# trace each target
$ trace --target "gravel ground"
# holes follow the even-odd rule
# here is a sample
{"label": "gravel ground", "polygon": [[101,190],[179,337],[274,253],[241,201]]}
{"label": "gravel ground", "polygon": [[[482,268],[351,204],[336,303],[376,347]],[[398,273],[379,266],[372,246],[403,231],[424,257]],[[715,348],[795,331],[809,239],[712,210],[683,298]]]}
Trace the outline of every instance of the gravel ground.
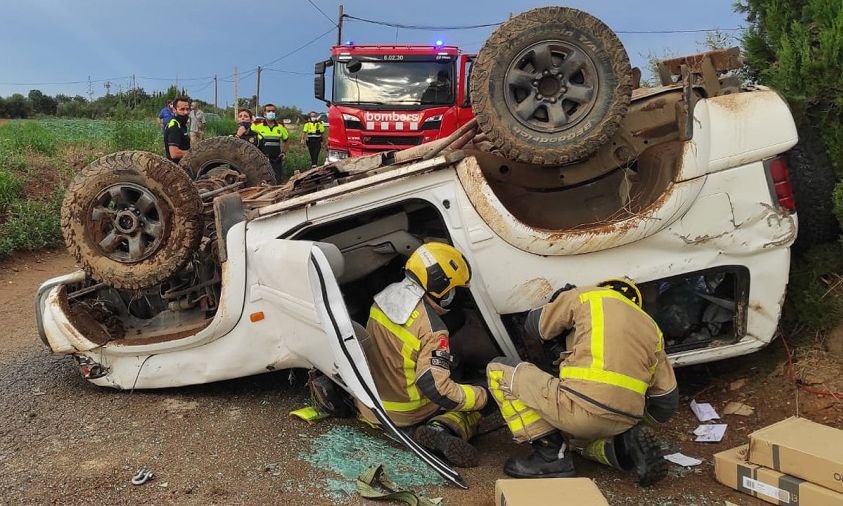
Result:
{"label": "gravel ground", "polygon": [[[289,416],[289,412],[307,403],[303,377],[285,371],[208,385],[153,391],[118,392],[94,386],[82,380],[72,359],[49,354],[39,341],[35,327],[32,298],[38,285],[49,277],[73,270],[73,261],[62,252],[42,252],[0,263],[0,306],[5,320],[0,336],[4,346],[0,354],[0,504],[237,504],[282,503],[291,505],[370,504],[353,494],[353,474],[370,464],[383,463],[389,474],[431,497],[443,497],[448,505],[492,505],[495,479],[503,478],[501,467],[508,456],[527,452],[528,448],[512,444],[505,429],[480,437],[476,443],[482,451],[481,467],[462,472],[471,489],[465,491],[443,484],[411,455],[376,432],[349,420],[326,420],[311,426]],[[706,461],[692,470],[672,467],[671,478],[650,489],[641,489],[625,476],[592,463],[577,460],[578,473],[595,479],[612,505],[672,505],[766,504],[718,485],[713,478],[712,454],[745,442],[748,432],[795,413],[796,394],[783,375],[779,344],[751,357],[708,366],[680,370],[682,391],[721,410],[728,400],[741,400],[757,408],[751,417],[727,416],[725,421],[731,425],[723,443],[707,445],[692,442],[690,433],[697,424],[689,410],[683,409],[664,431],[673,448]],[[801,415],[843,428],[843,406],[802,393],[800,401]],[[141,487],[129,484],[134,471],[145,466],[153,470],[154,479]],[[744,377],[746,385],[731,391],[729,386]]]}

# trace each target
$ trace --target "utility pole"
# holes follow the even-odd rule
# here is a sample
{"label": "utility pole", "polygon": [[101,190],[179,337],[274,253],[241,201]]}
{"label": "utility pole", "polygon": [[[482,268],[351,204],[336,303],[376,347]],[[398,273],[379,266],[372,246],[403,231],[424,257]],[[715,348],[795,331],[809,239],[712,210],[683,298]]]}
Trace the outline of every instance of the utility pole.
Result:
{"label": "utility pole", "polygon": [[112,84],[110,81],[106,81],[104,84],[104,86],[106,90],[106,96],[108,96],[110,95],[110,91]]}
{"label": "utility pole", "polygon": [[338,46],[342,44],[342,32],[344,13],[344,7],[340,3],[338,11],[338,21],[337,25],[338,29],[337,38],[337,44]]}
{"label": "utility pole", "polygon": [[134,73],[132,76],[132,108],[135,108],[137,105],[137,94],[136,90],[137,88],[136,81],[136,77]]}
{"label": "utility pole", "polygon": [[218,109],[218,79],[216,73],[214,76],[214,105],[215,109]]}
{"label": "utility pole", "polygon": [[234,117],[235,121],[237,120],[238,106],[239,108],[238,99],[238,84],[239,80],[237,67],[235,65],[234,72]]}
{"label": "utility pole", "polygon": [[92,81],[90,76],[88,76],[88,91],[89,101],[93,101],[93,96],[94,94]]}
{"label": "utility pole", "polygon": [[257,77],[256,90],[255,113],[257,116],[260,102],[260,92],[261,84],[260,86],[262,66],[257,66]]}

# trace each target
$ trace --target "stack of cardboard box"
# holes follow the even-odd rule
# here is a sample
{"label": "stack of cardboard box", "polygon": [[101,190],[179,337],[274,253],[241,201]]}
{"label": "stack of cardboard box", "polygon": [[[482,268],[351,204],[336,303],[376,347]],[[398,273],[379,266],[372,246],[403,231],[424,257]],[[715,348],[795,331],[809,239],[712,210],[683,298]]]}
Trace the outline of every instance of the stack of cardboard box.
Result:
{"label": "stack of cardboard box", "polygon": [[749,444],[716,454],[714,458],[716,478],[720,483],[773,504],[808,506],[843,506],[843,431],[801,418],[793,417],[751,433]]}

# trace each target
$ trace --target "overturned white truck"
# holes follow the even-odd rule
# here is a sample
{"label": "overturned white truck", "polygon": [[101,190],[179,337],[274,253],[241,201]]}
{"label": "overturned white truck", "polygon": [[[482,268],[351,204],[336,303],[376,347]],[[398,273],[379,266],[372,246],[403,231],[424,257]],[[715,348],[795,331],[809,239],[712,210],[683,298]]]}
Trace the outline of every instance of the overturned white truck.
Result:
{"label": "overturned white truck", "polygon": [[[645,308],[662,327],[669,355],[677,366],[748,354],[772,341],[782,308],[797,222],[787,168],[781,156],[798,142],[795,126],[785,101],[769,88],[742,88],[728,73],[740,64],[736,49],[662,61],[662,86],[641,89],[621,44],[612,32],[592,16],[572,9],[548,8],[526,12],[503,24],[485,44],[475,63],[471,83],[476,119],[448,138],[408,150],[343,161],[298,174],[281,186],[266,184],[272,175],[252,146],[232,138],[212,139],[197,147],[182,169],[150,153],[126,152],[105,156],[81,172],[71,187],[61,215],[67,244],[83,269],[45,282],[37,294],[38,329],[52,352],[75,356],[83,375],[94,384],[121,389],[169,387],[210,382],[288,368],[316,368],[377,413],[386,428],[395,429],[384,414],[364,356],[365,323],[374,294],[401,277],[405,256],[427,240],[447,241],[463,251],[475,272],[470,289],[458,295],[449,325],[465,338],[452,340],[453,351],[467,375],[501,353],[549,367],[559,351],[523,338],[522,317],[565,283],[587,285],[610,276],[630,276],[643,289]],[[466,486],[459,474],[396,429],[396,436],[453,483]]]}

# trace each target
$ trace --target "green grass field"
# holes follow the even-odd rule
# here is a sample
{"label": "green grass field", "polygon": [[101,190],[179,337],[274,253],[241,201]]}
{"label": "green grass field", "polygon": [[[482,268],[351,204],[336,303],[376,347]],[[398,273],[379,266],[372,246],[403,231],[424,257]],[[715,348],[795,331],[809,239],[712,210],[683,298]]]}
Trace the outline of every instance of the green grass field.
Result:
{"label": "green grass field", "polygon": [[[0,258],[11,256],[15,251],[32,250],[59,245],[62,241],[59,226],[59,213],[65,189],[74,175],[92,161],[111,152],[123,150],[141,150],[162,154],[163,144],[161,132],[156,123],[150,121],[72,120],[46,119],[42,120],[18,120],[0,124]],[[310,163],[306,148],[299,144],[299,129],[294,127],[290,129],[290,148],[285,170],[288,175],[295,171],[309,169]],[[236,124],[231,120],[218,120],[208,125],[207,137],[232,134]]]}

